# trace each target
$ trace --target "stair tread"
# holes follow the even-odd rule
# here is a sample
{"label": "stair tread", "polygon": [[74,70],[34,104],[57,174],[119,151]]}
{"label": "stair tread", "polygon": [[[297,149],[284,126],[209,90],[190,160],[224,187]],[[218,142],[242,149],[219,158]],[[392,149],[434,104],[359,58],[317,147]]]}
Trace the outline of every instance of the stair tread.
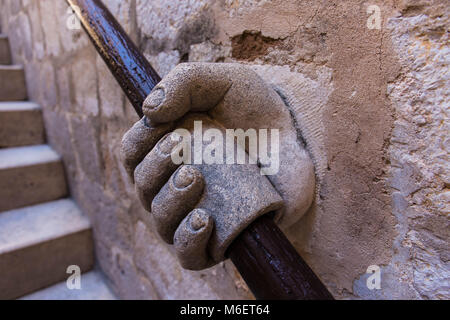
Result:
{"label": "stair tread", "polygon": [[52,286],[30,294],[21,298],[20,300],[117,300],[117,298],[107,285],[103,274],[98,271],[92,271],[81,275],[81,290],[69,290],[67,287],[66,282],[62,282]]}
{"label": "stair tread", "polygon": [[59,155],[48,145],[37,145],[35,146],[16,147],[12,148],[0,149],[0,170],[5,170],[3,169],[22,167],[46,163],[60,161],[61,159]]}
{"label": "stair tread", "polygon": [[0,71],[19,71],[23,70],[23,66],[21,65],[0,65]]}
{"label": "stair tread", "polygon": [[0,101],[0,112],[13,112],[18,111],[16,112],[25,111],[36,110],[40,110],[41,108],[38,103],[27,101]]}
{"label": "stair tread", "polygon": [[42,204],[27,207],[8,211],[0,213],[0,254],[31,246],[35,244],[58,238],[84,230],[90,229],[89,220],[84,216],[76,205],[72,199],[63,199]]}

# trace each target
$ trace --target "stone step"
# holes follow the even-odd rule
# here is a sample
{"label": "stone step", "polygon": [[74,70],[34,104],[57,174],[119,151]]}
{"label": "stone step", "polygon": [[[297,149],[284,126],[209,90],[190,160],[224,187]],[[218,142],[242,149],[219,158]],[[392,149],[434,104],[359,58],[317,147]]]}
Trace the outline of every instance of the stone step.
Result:
{"label": "stone step", "polygon": [[41,109],[38,104],[30,102],[0,102],[0,148],[32,145],[43,144],[45,141],[45,135],[44,126]]}
{"label": "stone step", "polygon": [[35,204],[59,199],[67,196],[67,189],[64,172],[63,165],[59,156],[47,145],[39,145],[34,146],[0,149],[0,211],[5,211]]}
{"label": "stone step", "polygon": [[0,34],[0,65],[7,65],[11,64],[11,59],[10,48],[8,38],[6,35]]}
{"label": "stone step", "polygon": [[15,65],[8,66],[6,65],[0,65],[0,101],[19,101],[26,100],[27,96],[27,93],[25,81],[25,76],[24,72],[23,67]]}
{"label": "stone step", "polygon": [[108,286],[102,273],[98,271],[92,271],[81,275],[81,290],[72,290],[68,289],[66,281],[65,281],[23,297],[19,300],[117,300],[117,298]]}
{"label": "stone step", "polygon": [[72,200],[68,199],[63,199],[56,201],[0,213],[0,299],[14,299],[65,280],[71,275],[66,273],[68,266],[75,265],[79,266],[82,272],[90,270],[93,266],[94,261],[92,233],[88,219],[84,216]]}

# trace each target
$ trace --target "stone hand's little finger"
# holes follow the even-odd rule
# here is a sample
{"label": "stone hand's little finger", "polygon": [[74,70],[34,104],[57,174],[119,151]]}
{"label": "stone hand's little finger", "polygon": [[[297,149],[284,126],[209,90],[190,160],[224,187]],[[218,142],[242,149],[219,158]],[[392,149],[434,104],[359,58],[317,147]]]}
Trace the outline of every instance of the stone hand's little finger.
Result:
{"label": "stone hand's little finger", "polygon": [[204,269],[213,264],[207,250],[207,246],[214,226],[214,220],[206,210],[202,209],[194,209],[181,223],[175,233],[174,240],[174,244],[178,258],[183,268],[191,270],[199,270]]}

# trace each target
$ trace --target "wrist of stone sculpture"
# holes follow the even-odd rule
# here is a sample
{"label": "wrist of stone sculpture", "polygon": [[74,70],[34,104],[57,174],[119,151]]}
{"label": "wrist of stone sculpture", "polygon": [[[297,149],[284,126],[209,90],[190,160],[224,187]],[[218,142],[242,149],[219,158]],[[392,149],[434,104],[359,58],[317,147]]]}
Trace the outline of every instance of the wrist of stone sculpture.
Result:
{"label": "wrist of stone sculpture", "polygon": [[[182,267],[195,270],[206,268],[225,259],[226,250],[231,243],[247,226],[261,215],[274,211],[282,225],[287,226],[298,220],[310,206],[314,195],[314,171],[311,159],[300,141],[289,111],[278,94],[250,69],[237,64],[220,64],[195,63],[179,65],[156,86],[145,102],[143,108],[145,117],[138,122],[125,134],[122,144],[122,155],[124,166],[134,181],[139,198],[149,214],[144,219],[147,224],[153,224],[164,241],[174,245]],[[277,131],[278,145],[266,145],[268,151],[263,158],[259,152],[255,163],[251,163],[252,149],[250,140],[246,148],[246,164],[226,163],[227,146],[223,145],[213,152],[223,151],[222,163],[185,162],[181,163],[174,161],[174,150],[179,150],[179,146],[186,146],[186,141],[170,131],[181,129],[195,137],[194,121],[201,121],[203,135],[209,129],[214,129],[225,137],[227,129],[241,129],[245,132],[273,129]],[[261,164],[271,166],[267,159],[278,162],[269,175],[262,175]],[[188,152],[195,156],[196,150],[193,143],[183,150],[183,160]],[[202,140],[202,152],[208,143]]]}

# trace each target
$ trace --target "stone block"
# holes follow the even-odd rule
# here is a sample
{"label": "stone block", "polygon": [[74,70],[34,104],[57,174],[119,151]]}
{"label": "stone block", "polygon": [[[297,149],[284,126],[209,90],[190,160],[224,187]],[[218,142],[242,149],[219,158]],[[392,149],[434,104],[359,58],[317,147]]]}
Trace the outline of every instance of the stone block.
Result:
{"label": "stone block", "polygon": [[15,101],[26,100],[27,96],[24,71],[21,66],[6,66],[0,65],[0,101]]}
{"label": "stone block", "polygon": [[43,144],[45,139],[45,135],[41,109],[37,104],[29,102],[0,102],[0,148],[21,146]]}
{"label": "stone block", "polygon": [[34,146],[0,149],[0,211],[10,210],[47,201],[51,201],[65,197],[67,194],[67,190],[63,166],[60,158],[49,146],[43,145]]}

